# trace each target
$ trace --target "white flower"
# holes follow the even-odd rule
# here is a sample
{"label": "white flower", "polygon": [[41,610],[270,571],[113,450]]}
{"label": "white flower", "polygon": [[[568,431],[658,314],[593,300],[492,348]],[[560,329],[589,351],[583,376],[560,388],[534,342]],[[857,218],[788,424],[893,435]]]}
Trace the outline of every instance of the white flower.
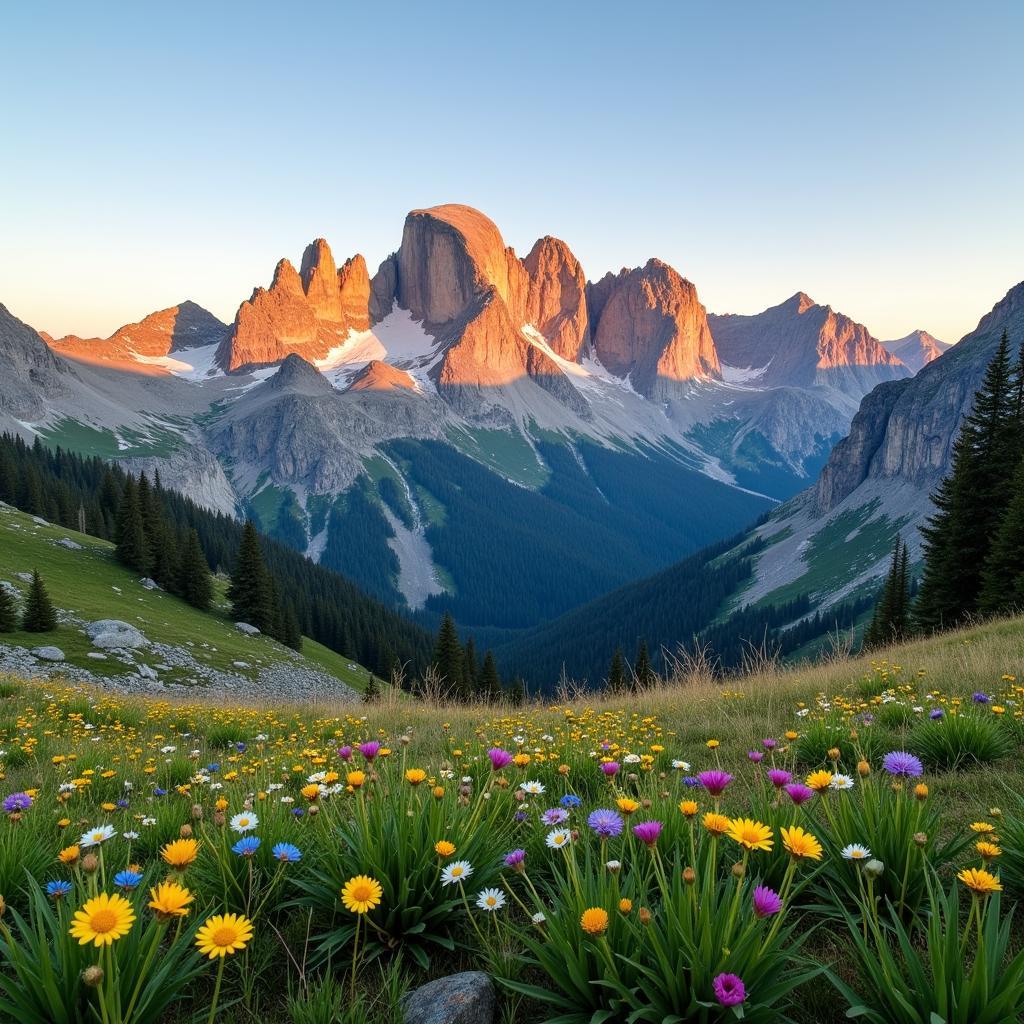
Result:
{"label": "white flower", "polygon": [[499,889],[495,888],[489,888],[481,891],[478,896],[476,901],[476,905],[479,909],[490,912],[498,910],[505,906],[506,902],[505,894]]}
{"label": "white flower", "polygon": [[262,733],[255,735],[255,740],[258,742],[265,742],[269,738],[267,734]]}
{"label": "white flower", "polygon": [[87,848],[100,844],[116,835],[114,828],[110,825],[104,825],[83,834],[80,839],[80,847]]}
{"label": "white flower", "polygon": [[672,760],[672,769],[681,770],[687,772],[691,771],[691,766],[689,762],[682,760]]}
{"label": "white flower", "polygon": [[149,816],[142,819],[141,824],[146,827],[150,827],[156,825],[157,821],[158,820],[154,817]]}
{"label": "white flower", "polygon": [[59,793],[70,793],[76,791],[76,787],[73,783],[67,782],[61,784],[59,788]]}
{"label": "white flower", "polygon": [[241,812],[233,816],[230,820],[230,828],[239,834],[243,834],[256,828],[260,822],[258,818],[253,812]]}
{"label": "white flower", "polygon": [[849,844],[840,852],[843,858],[849,860],[857,860],[868,859],[872,856],[870,850],[865,846],[858,844]]}
{"label": "white flower", "polygon": [[535,781],[527,781],[522,784],[520,788],[526,793],[533,795],[542,795],[545,791],[545,787],[541,782],[533,780]]}
{"label": "white flower", "polygon": [[605,865],[606,869],[613,873],[618,872],[621,868],[621,862],[617,860],[609,860]]}
{"label": "white flower", "polygon": [[452,884],[461,883],[473,873],[473,869],[471,865],[468,861],[460,860],[448,864],[443,870],[441,876],[442,884],[446,886]]}
{"label": "white flower", "polygon": [[854,780],[850,776],[843,774],[835,774],[830,783],[830,788],[837,790],[851,790],[854,786]]}
{"label": "white flower", "polygon": [[532,915],[531,920],[534,925],[538,925],[542,924],[546,922],[546,915],[542,912],[537,912]]}
{"label": "white flower", "polygon": [[634,764],[639,763],[641,759],[639,755],[631,753],[626,755],[623,759],[624,763],[629,764]]}
{"label": "white flower", "polygon": [[123,838],[130,841],[133,841],[139,838],[139,833],[132,831],[127,831],[123,833]]}
{"label": "white flower", "polygon": [[806,717],[809,713],[810,709],[804,708],[797,711],[796,714],[797,717]]}
{"label": "white flower", "polygon": [[166,754],[170,754],[176,752],[177,748],[175,745],[166,745],[160,748],[161,753]]}
{"label": "white flower", "polygon": [[545,840],[547,847],[554,849],[560,849],[571,843],[571,832],[567,829],[556,829],[548,833]]}
{"label": "white flower", "polygon": [[270,783],[267,787],[267,792],[274,792],[282,788],[283,788],[284,783]]}

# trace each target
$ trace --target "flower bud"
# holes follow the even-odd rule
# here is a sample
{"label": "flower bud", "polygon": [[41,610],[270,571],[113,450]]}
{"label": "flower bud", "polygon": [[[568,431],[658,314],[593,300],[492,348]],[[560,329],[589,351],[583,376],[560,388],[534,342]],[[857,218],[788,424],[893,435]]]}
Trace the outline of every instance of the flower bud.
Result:
{"label": "flower bud", "polygon": [[193,833],[192,827],[187,824],[183,824],[179,830],[179,834],[180,838],[190,838]]}
{"label": "flower bud", "polygon": [[989,815],[992,817],[997,818],[1001,817],[1001,811],[999,807],[994,807],[989,809]]}
{"label": "flower bud", "polygon": [[638,916],[641,923],[646,926],[650,924],[652,917],[651,911],[645,907],[641,907],[638,913]]}
{"label": "flower bud", "polygon": [[88,874],[93,874],[99,869],[99,860],[96,855],[89,853],[82,858],[80,864],[82,871]]}
{"label": "flower bud", "polygon": [[218,811],[214,813],[212,820],[214,825],[218,827],[223,827],[226,823],[226,815],[222,812]]}
{"label": "flower bud", "polygon": [[858,762],[857,769],[858,773],[862,778],[868,776],[871,772],[871,766],[867,760],[862,759]]}
{"label": "flower bud", "polygon": [[193,820],[201,820],[204,815],[203,807],[199,804],[194,804],[191,809],[191,813]]}
{"label": "flower bud", "polygon": [[914,792],[915,798],[919,801],[923,801],[927,799],[929,794],[929,790],[927,785],[923,783],[915,785]]}
{"label": "flower bud", "polygon": [[928,837],[926,833],[922,832],[916,832],[913,837],[913,841],[917,846],[922,848],[928,844]]}
{"label": "flower bud", "polygon": [[652,805],[652,800],[646,798],[641,801],[642,808],[646,809],[650,809]]}
{"label": "flower bud", "polygon": [[627,898],[624,898],[619,900],[618,908],[621,913],[626,914],[630,913],[633,905],[631,900]]}
{"label": "flower bud", "polygon": [[87,986],[93,988],[98,988],[102,983],[104,979],[104,970],[97,964],[93,964],[86,968],[81,974],[82,982]]}
{"label": "flower bud", "polygon": [[870,878],[877,878],[881,876],[884,871],[884,863],[878,860],[873,858],[864,865],[863,872]]}
{"label": "flower bud", "polygon": [[745,874],[745,865],[741,862],[737,862],[733,864],[731,871],[734,877],[741,880]]}
{"label": "flower bud", "polygon": [[691,866],[687,866],[683,871],[682,876],[683,880],[686,885],[693,885],[696,880],[696,874],[694,870]]}
{"label": "flower bud", "polygon": [[839,760],[841,756],[841,752],[839,748],[833,747],[828,750],[827,755],[828,759],[835,762]]}
{"label": "flower bud", "polygon": [[319,807],[315,804],[313,804],[307,809],[307,813],[310,817],[314,817],[318,815],[319,811]]}

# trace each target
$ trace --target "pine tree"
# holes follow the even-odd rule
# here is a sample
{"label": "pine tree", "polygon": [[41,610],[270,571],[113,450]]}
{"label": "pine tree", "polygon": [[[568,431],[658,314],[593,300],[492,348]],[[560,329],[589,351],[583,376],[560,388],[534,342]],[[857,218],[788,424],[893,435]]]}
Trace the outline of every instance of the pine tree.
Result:
{"label": "pine tree", "polygon": [[517,675],[513,679],[510,685],[508,692],[509,701],[515,706],[519,706],[524,703],[526,696],[525,686],[522,678]]}
{"label": "pine tree", "polygon": [[611,661],[606,682],[606,689],[612,693],[619,693],[625,689],[625,672],[624,661],[621,646],[616,647]]}
{"label": "pine tree", "polygon": [[488,650],[485,655],[479,678],[479,691],[488,700],[492,701],[497,699],[501,692],[501,683],[495,659],[492,652]]}
{"label": "pine tree", "polygon": [[979,602],[979,611],[986,615],[994,615],[1018,613],[1024,609],[1024,458],[1018,464],[1013,477],[1012,496],[995,536],[983,571],[983,584]]}
{"label": "pine tree", "polygon": [[270,601],[270,581],[264,562],[258,534],[252,520],[246,520],[227,594],[231,604],[231,616],[237,621],[243,621],[255,626],[264,632],[269,632],[273,624],[273,611]]}
{"label": "pine tree", "polygon": [[0,633],[15,632],[19,624],[16,605],[13,597],[4,586],[0,583]]}
{"label": "pine tree", "polygon": [[654,674],[651,664],[646,640],[642,638],[639,643],[634,667],[632,681],[638,689],[646,689],[651,686],[654,680]]}
{"label": "pine tree", "polygon": [[283,615],[281,642],[293,650],[300,651],[302,646],[302,636],[300,626],[293,605],[289,603],[285,608]]}
{"label": "pine tree", "polygon": [[977,612],[983,570],[999,521],[1009,500],[1012,475],[1008,470],[1018,462],[1020,427],[1016,414],[1018,385],[1016,369],[1011,368],[1008,336],[1004,333],[954,445],[951,470],[931,499],[937,510],[921,530],[924,540],[924,571],[914,612],[916,621],[927,630],[952,627]]}
{"label": "pine tree", "polygon": [[178,578],[178,589],[181,595],[188,603],[201,610],[207,610],[210,606],[213,594],[213,585],[208,565],[200,543],[197,531],[193,527],[189,532],[181,557]]}
{"label": "pine tree", "polygon": [[365,703],[374,703],[380,698],[380,688],[376,678],[371,671],[368,678],[367,685],[362,698]]}
{"label": "pine tree", "polygon": [[864,639],[864,646],[867,650],[903,640],[909,632],[909,620],[908,613],[910,604],[909,555],[907,546],[897,536],[886,580]]}
{"label": "pine tree", "polygon": [[116,543],[115,553],[118,561],[137,572],[145,573],[147,569],[147,556],[142,514],[140,509],[138,493],[133,479],[129,476],[126,480],[118,508],[115,539]]}
{"label": "pine tree", "polygon": [[57,624],[55,611],[44,584],[37,570],[35,570],[26,600],[22,623],[22,630],[29,632],[49,632],[54,630]]}
{"label": "pine tree", "polygon": [[434,650],[433,663],[439,677],[451,688],[462,694],[464,675],[464,654],[451,613],[446,612],[440,626]]}

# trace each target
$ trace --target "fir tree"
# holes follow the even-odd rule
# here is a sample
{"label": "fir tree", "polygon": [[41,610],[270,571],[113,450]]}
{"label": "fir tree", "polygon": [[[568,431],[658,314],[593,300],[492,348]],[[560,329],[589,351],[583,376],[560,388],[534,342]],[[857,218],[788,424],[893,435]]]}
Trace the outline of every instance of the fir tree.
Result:
{"label": "fir tree", "polygon": [[247,520],[244,526],[235,565],[227,595],[231,603],[231,615],[237,621],[243,621],[255,626],[264,632],[269,632],[273,625],[273,610],[271,604],[270,581],[264,562],[258,534],[252,520]]}
{"label": "fir tree", "polygon": [[380,698],[380,688],[376,678],[371,671],[368,678],[366,687],[362,698],[365,703],[374,703]]}
{"label": "fir tree", "polygon": [[1024,609],[1024,458],[1019,462],[1013,477],[1012,495],[995,536],[983,571],[983,582],[979,603],[979,611],[986,615],[994,615],[1018,613]]}
{"label": "fir tree", "polygon": [[0,584],[0,633],[15,632],[19,625],[16,605],[13,597],[4,586]]}
{"label": "fir tree", "polygon": [[49,632],[54,630],[57,624],[55,611],[44,584],[37,570],[34,570],[32,580],[26,600],[22,623],[23,630],[29,632]]}
{"label": "fir tree", "polygon": [[479,678],[479,692],[488,700],[492,701],[497,699],[501,692],[501,683],[495,659],[492,652],[488,650],[485,655]]}
{"label": "fir tree", "polygon": [[448,687],[463,694],[464,668],[464,654],[451,613],[446,612],[440,626],[434,651],[433,664],[440,679],[446,683]]}
{"label": "fir tree", "polygon": [[283,615],[281,642],[293,650],[300,651],[302,646],[302,632],[293,605],[289,604],[285,607]]}
{"label": "fir tree", "polygon": [[142,573],[147,572],[147,561],[146,546],[143,522],[138,493],[133,479],[130,475],[126,480],[118,508],[115,539],[116,543],[115,553],[119,562],[136,571]]}
{"label": "fir tree", "polygon": [[178,589],[182,597],[191,605],[201,610],[207,610],[210,606],[213,594],[212,580],[207,562],[200,543],[197,531],[193,527],[189,532],[181,557],[178,584]]}
{"label": "fir tree", "polygon": [[654,673],[651,665],[646,639],[640,639],[633,672],[633,682],[638,689],[648,689],[654,682]]}
{"label": "fir tree", "polygon": [[612,693],[618,693],[624,690],[626,680],[624,662],[621,646],[616,647],[611,661],[606,682],[606,689]]}
{"label": "fir tree", "polygon": [[509,701],[515,706],[519,706],[524,703],[526,696],[525,686],[522,678],[517,675],[513,679],[510,685],[508,692]]}
{"label": "fir tree", "polygon": [[886,580],[864,639],[864,648],[873,648],[903,640],[909,632],[909,611],[910,601],[909,558],[908,549],[899,536],[897,536]]}
{"label": "fir tree", "polygon": [[927,630],[953,626],[977,612],[984,567],[998,524],[1009,498],[1012,474],[1007,470],[1018,462],[1020,427],[1016,414],[1018,381],[1011,366],[1008,337],[1004,331],[998,347],[954,445],[951,470],[932,497],[936,512],[921,530],[924,540],[924,571],[915,611],[916,621]]}

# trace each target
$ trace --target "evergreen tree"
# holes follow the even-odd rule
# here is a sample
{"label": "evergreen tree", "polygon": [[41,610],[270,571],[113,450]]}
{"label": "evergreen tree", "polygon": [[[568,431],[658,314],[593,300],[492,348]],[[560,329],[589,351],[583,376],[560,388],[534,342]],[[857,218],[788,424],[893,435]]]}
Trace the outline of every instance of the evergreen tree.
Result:
{"label": "evergreen tree", "polygon": [[367,685],[362,698],[365,703],[374,703],[380,698],[380,688],[376,678],[371,671],[368,678]]}
{"label": "evergreen tree", "polygon": [[479,678],[479,691],[487,699],[492,701],[497,699],[501,692],[501,683],[495,659],[492,652],[488,650],[485,655]]}
{"label": "evergreen tree", "polygon": [[181,556],[178,583],[178,589],[181,595],[188,603],[201,610],[207,610],[210,606],[213,594],[212,580],[207,562],[200,543],[197,531],[191,527]]}
{"label": "evergreen tree", "polygon": [[618,693],[624,690],[626,681],[624,662],[621,646],[617,646],[615,650],[610,665],[606,682],[606,689],[612,693]]}
{"label": "evergreen tree", "polygon": [[289,604],[284,609],[281,642],[293,650],[300,651],[302,646],[302,632],[293,605]]}
{"label": "evergreen tree", "polygon": [[864,639],[864,648],[873,648],[903,640],[909,634],[909,608],[910,604],[909,555],[907,546],[897,536],[886,580]]}
{"label": "evergreen tree", "polygon": [[44,584],[37,570],[34,570],[32,580],[26,600],[22,623],[23,630],[30,632],[49,632],[54,630],[57,624],[55,611]]}
{"label": "evergreen tree", "polygon": [[979,603],[979,610],[982,614],[991,615],[1018,613],[1024,609],[1024,458],[1018,464],[1013,477],[1012,496],[994,538],[983,572],[983,582]]}
{"label": "evergreen tree", "polygon": [[264,632],[269,632],[273,624],[273,610],[271,606],[270,582],[265,565],[257,531],[252,521],[248,519],[244,526],[233,572],[227,594],[230,601],[232,618],[255,626]]}
{"label": "evergreen tree", "polygon": [[433,663],[439,677],[451,688],[463,694],[464,666],[464,654],[451,613],[446,612],[440,626],[434,650]]}
{"label": "evergreen tree", "polygon": [[646,689],[652,685],[654,680],[654,674],[651,664],[646,640],[642,638],[639,643],[633,673],[632,681],[638,689]]}
{"label": "evergreen tree", "polygon": [[1010,497],[1011,471],[1019,459],[1020,425],[1016,417],[1018,384],[1015,370],[1011,366],[1008,336],[1004,333],[954,445],[951,470],[932,497],[936,512],[921,530],[924,540],[924,571],[915,611],[916,621],[927,630],[951,627],[977,612],[984,567],[1000,519]]}
{"label": "evergreen tree", "polygon": [[463,690],[467,695],[478,696],[485,696],[480,687],[480,666],[478,662],[474,640],[471,636],[465,645],[463,661]]}
{"label": "evergreen tree", "polygon": [[0,633],[15,632],[19,625],[16,605],[13,597],[4,586],[0,584]]}
{"label": "evergreen tree", "polygon": [[142,514],[139,502],[139,495],[133,479],[130,475],[126,480],[118,508],[115,539],[116,543],[115,553],[119,562],[138,572],[143,573],[147,572],[147,556]]}
{"label": "evergreen tree", "polygon": [[515,706],[519,706],[524,703],[526,696],[525,686],[522,678],[517,675],[513,679],[508,691],[508,696],[511,703]]}

